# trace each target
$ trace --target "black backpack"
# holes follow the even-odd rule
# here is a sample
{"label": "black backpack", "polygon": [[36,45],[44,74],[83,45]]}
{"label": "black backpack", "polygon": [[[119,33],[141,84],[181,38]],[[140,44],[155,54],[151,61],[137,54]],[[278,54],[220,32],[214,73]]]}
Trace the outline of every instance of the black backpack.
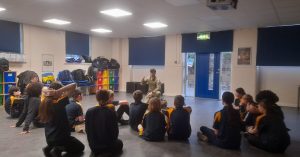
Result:
{"label": "black backpack", "polygon": [[9,61],[8,60],[4,58],[0,58],[0,72],[7,71],[9,70]]}
{"label": "black backpack", "polygon": [[118,60],[112,59],[111,59],[108,65],[108,68],[111,69],[119,69],[120,68],[120,64],[116,61]]}
{"label": "black backpack", "polygon": [[98,69],[99,70],[103,70],[108,68],[109,60],[105,58],[103,58],[97,57],[97,58],[93,60],[92,65],[94,67]]}
{"label": "black backpack", "polygon": [[75,69],[77,70],[73,70],[71,73],[73,77],[74,81],[78,82],[79,81],[83,81],[87,80],[86,76],[85,75],[84,70],[80,69]]}

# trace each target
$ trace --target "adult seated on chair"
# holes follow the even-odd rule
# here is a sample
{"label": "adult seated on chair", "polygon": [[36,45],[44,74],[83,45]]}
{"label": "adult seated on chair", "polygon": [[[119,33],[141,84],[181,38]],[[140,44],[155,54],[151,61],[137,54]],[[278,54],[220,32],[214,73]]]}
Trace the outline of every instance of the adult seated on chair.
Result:
{"label": "adult seated on chair", "polygon": [[156,97],[160,98],[161,94],[161,84],[160,80],[156,77],[156,70],[154,69],[150,69],[150,77],[146,79],[145,78],[144,76],[141,82],[143,85],[146,84],[148,85],[148,92],[146,96],[146,102],[148,102],[151,98]]}

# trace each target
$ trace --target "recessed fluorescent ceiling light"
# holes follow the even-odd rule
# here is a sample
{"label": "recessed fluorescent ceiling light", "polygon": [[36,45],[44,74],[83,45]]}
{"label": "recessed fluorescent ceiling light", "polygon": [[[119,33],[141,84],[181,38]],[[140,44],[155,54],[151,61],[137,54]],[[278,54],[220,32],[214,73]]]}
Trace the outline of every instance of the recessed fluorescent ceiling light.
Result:
{"label": "recessed fluorescent ceiling light", "polygon": [[165,24],[160,22],[152,22],[150,23],[145,23],[144,26],[151,28],[162,28],[167,27],[169,26]]}
{"label": "recessed fluorescent ceiling light", "polygon": [[120,17],[132,15],[132,13],[124,10],[118,9],[110,9],[108,10],[100,11],[100,13],[115,17]]}
{"label": "recessed fluorescent ceiling light", "polygon": [[0,7],[0,12],[3,11],[5,11],[7,9]]}
{"label": "recessed fluorescent ceiling light", "polygon": [[62,25],[70,24],[71,22],[58,19],[47,19],[49,20],[44,20],[44,22],[53,24]]}
{"label": "recessed fluorescent ceiling light", "polygon": [[99,33],[110,33],[113,31],[106,29],[102,28],[99,28],[95,29],[91,29],[91,31]]}

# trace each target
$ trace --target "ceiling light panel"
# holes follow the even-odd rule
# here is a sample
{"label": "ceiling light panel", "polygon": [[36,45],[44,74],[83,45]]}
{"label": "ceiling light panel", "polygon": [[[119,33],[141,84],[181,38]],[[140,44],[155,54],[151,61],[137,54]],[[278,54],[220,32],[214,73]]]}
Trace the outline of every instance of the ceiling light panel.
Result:
{"label": "ceiling light panel", "polygon": [[155,29],[156,28],[163,28],[168,27],[168,25],[160,22],[152,22],[150,23],[145,23],[144,26]]}
{"label": "ceiling light panel", "polygon": [[6,9],[2,7],[0,7],[0,12],[7,10]]}
{"label": "ceiling light panel", "polygon": [[64,25],[72,23],[71,22],[63,20],[57,19],[47,19],[49,20],[44,20],[44,22],[58,25]]}
{"label": "ceiling light panel", "polygon": [[101,28],[97,28],[95,29],[91,29],[91,31],[99,33],[111,33],[112,31],[112,30]]}
{"label": "ceiling light panel", "polygon": [[120,17],[129,16],[133,14],[131,12],[116,8],[114,9],[112,9],[100,11],[100,13],[114,17]]}

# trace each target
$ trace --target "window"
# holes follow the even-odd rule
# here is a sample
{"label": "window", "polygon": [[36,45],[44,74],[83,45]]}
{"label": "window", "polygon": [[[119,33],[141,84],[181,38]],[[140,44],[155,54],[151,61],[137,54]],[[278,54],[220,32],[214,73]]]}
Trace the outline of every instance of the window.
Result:
{"label": "window", "polygon": [[66,53],[67,55],[71,55],[90,56],[89,53],[89,35],[87,34],[78,33],[74,32],[66,31],[66,37],[65,35],[66,41]]}
{"label": "window", "polygon": [[21,25],[18,23],[13,22],[5,21],[0,20],[0,52],[17,53],[21,53]]}
{"label": "window", "polygon": [[165,36],[160,36],[156,37],[151,37],[133,38],[129,38],[129,65],[164,65],[165,63]]}

